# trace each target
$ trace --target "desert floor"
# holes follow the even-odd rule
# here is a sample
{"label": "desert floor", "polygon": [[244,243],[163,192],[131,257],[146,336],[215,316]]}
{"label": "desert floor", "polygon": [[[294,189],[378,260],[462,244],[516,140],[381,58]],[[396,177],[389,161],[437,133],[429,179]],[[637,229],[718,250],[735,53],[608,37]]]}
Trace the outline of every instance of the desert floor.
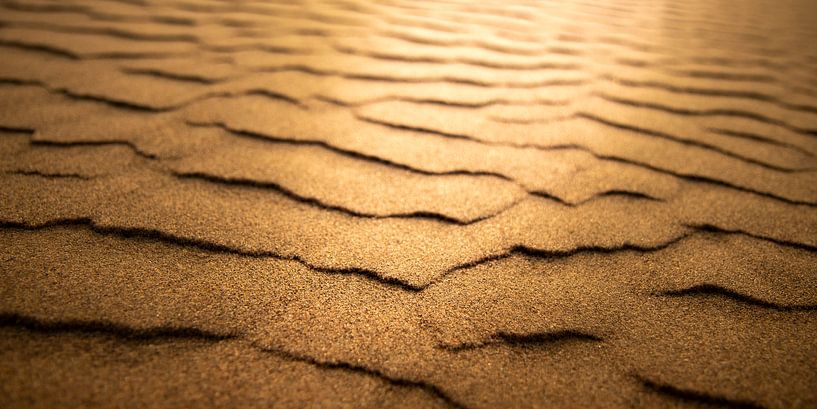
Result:
{"label": "desert floor", "polygon": [[638,407],[817,408],[817,3],[804,1],[438,1],[0,0],[0,408],[100,407],[104,408],[269,407],[539,408]]}

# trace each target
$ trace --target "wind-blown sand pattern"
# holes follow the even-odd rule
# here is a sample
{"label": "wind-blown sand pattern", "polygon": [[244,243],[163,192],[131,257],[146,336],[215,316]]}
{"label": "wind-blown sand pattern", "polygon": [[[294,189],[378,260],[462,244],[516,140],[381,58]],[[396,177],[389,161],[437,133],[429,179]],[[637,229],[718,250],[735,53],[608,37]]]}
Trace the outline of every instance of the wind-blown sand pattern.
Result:
{"label": "wind-blown sand pattern", "polygon": [[807,1],[631,1],[506,2],[126,0],[1,0],[0,11],[0,407],[372,407],[501,408],[656,407],[817,408],[817,45],[817,7]]}

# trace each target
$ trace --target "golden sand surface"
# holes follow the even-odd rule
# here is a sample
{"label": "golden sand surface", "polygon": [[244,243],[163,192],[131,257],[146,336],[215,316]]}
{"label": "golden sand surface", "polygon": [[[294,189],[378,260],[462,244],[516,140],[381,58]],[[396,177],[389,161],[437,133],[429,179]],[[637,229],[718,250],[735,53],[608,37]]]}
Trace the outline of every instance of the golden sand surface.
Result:
{"label": "golden sand surface", "polygon": [[715,407],[736,408],[817,408],[817,3],[803,0],[437,1],[0,0],[0,408],[586,408]]}

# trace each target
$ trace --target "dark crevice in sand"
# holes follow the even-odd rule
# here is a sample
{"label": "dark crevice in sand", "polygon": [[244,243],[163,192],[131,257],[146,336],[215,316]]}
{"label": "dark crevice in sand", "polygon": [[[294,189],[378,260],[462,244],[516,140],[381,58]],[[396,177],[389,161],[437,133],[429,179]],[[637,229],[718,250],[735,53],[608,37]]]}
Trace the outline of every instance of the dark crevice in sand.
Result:
{"label": "dark crevice in sand", "polygon": [[0,7],[12,10],[31,12],[59,13],[64,12],[84,13],[90,11],[87,7],[78,5],[58,4],[25,4],[12,1],[5,1]]}
{"label": "dark crevice in sand", "polygon": [[154,53],[142,52],[105,52],[103,53],[96,53],[82,56],[81,59],[88,60],[102,60],[106,59],[113,60],[124,60],[147,59],[177,58],[188,57],[196,54],[193,52],[158,52]]}
{"label": "dark crevice in sand", "polygon": [[[254,68],[254,72],[263,73],[295,72],[324,77],[329,76],[335,76],[343,78],[350,78],[350,76],[340,71],[326,70],[311,67],[301,64],[286,64],[281,66],[259,67]],[[406,82],[405,81],[396,81],[391,82]]]}
{"label": "dark crevice in sand", "polygon": [[498,146],[524,149],[529,148],[544,151],[574,149],[590,152],[588,148],[575,144],[562,144],[549,146],[545,146],[534,144],[522,144],[503,142],[488,141],[463,134],[450,133],[420,126],[413,126],[398,124],[367,117],[356,115],[356,118],[362,121],[392,129],[429,134],[449,138],[469,141],[488,146]]}
{"label": "dark crevice in sand", "polygon": [[562,102],[540,101],[515,101],[503,99],[489,99],[482,102],[472,102],[474,103],[451,101],[440,99],[417,98],[395,95],[391,95],[355,102],[350,102],[327,96],[318,94],[311,97],[316,100],[351,109],[358,108],[367,105],[385,102],[402,102],[443,106],[457,108],[471,108],[476,109],[488,107],[495,105],[506,104],[533,106],[540,105],[553,106],[566,105]]}
{"label": "dark crevice in sand", "polygon": [[751,164],[756,165],[771,170],[788,173],[812,170],[783,167],[767,163],[738,154],[707,143],[691,140],[665,133],[636,126],[601,118],[589,113],[579,112],[576,117],[584,118],[601,124],[623,130],[654,137],[665,139],[685,145],[692,146],[704,149]]}
{"label": "dark crevice in sand", "polygon": [[465,270],[473,268],[483,264],[508,258],[514,255],[513,249],[511,251],[494,254],[472,261],[460,264],[453,267],[448,270],[436,279],[429,283],[430,286],[442,281],[444,279],[450,274],[461,270]]}
{"label": "dark crevice in sand", "polygon": [[521,89],[532,89],[555,86],[579,86],[588,84],[589,81],[581,79],[558,79],[546,80],[535,82],[502,82],[490,83],[482,81],[447,77],[442,77],[438,79],[431,78],[419,80],[416,82],[445,82],[458,83],[489,88],[502,87]]}
{"label": "dark crevice in sand", "polygon": [[192,75],[187,75],[176,73],[172,73],[164,71],[153,69],[129,68],[123,68],[121,72],[136,75],[142,75],[165,79],[185,82],[189,82],[202,85],[211,85],[221,81],[204,77]]}
{"label": "dark crevice in sand", "polygon": [[566,258],[580,254],[588,253],[603,254],[609,254],[632,251],[644,253],[658,251],[669,247],[693,235],[695,231],[690,231],[663,243],[658,244],[654,246],[641,246],[629,244],[613,247],[585,246],[579,246],[570,250],[546,250],[533,248],[526,246],[514,246],[505,252],[489,255],[485,257],[458,265],[451,268],[426,286],[430,286],[441,281],[450,274],[458,271],[472,268],[484,264],[518,255],[540,259],[549,260]]}
{"label": "dark crevice in sand", "polygon": [[41,84],[47,89],[52,92],[58,93],[66,96],[70,98],[97,102],[117,108],[133,111],[149,113],[155,113],[168,112],[179,107],[159,108],[144,104],[135,103],[131,101],[114,99],[107,95],[103,96],[99,95],[83,94],[74,92],[67,89],[59,88],[52,88],[46,84]]}
{"label": "dark crevice in sand", "polygon": [[[178,110],[196,102],[212,98],[235,96],[237,95],[229,92],[207,93],[196,96],[175,105],[158,107],[147,104],[142,104],[131,101],[121,100],[115,99],[107,95],[94,95],[75,92],[67,88],[61,87],[54,87],[44,82],[0,77],[0,84],[5,84],[23,86],[33,86],[41,88],[51,93],[64,96],[74,100],[82,100],[95,102],[116,108],[142,113],[166,113]],[[262,90],[258,91],[250,91],[242,95],[260,95],[294,104],[300,107],[305,108],[304,104],[287,96]]]}
{"label": "dark crevice in sand", "polygon": [[767,301],[750,296],[742,294],[727,288],[718,285],[705,283],[683,289],[666,291],[654,294],[659,296],[674,297],[709,296],[716,296],[723,297],[745,304],[785,312],[808,311],[817,311],[817,305],[783,305]]}
{"label": "dark crevice in sand", "polygon": [[394,377],[388,375],[378,370],[364,366],[345,362],[334,362],[322,361],[315,358],[296,354],[291,352],[271,348],[259,347],[261,350],[275,354],[287,359],[307,363],[323,369],[345,370],[370,376],[383,380],[393,385],[403,387],[418,388],[436,397],[444,402],[449,406],[456,409],[466,409],[466,406],[456,401],[436,385],[426,382]]}
{"label": "dark crevice in sand", "polygon": [[[175,16],[166,16],[157,15],[153,16],[147,16],[148,21],[152,21],[163,24],[183,26],[194,27],[198,25],[196,21],[191,19]],[[97,16],[88,16],[96,20]]]}
{"label": "dark crevice in sand", "polygon": [[664,202],[664,200],[660,198],[651,196],[647,194],[641,192],[621,190],[609,190],[602,193],[580,203],[585,203],[590,200],[594,200],[600,197],[625,197],[633,199],[642,200],[655,201],[660,202]]}
{"label": "dark crevice in sand", "polygon": [[219,92],[203,93],[175,105],[169,106],[158,107],[147,104],[141,104],[129,101],[114,99],[106,95],[102,96],[79,93],[73,91],[67,88],[59,87],[54,87],[49,84],[38,81],[25,80],[21,80],[13,78],[4,78],[0,77],[0,84],[16,85],[23,86],[33,86],[42,88],[49,92],[65,96],[72,99],[93,101],[117,108],[146,113],[165,113],[175,111],[197,102],[213,98],[226,97],[236,97],[257,95],[292,104],[306,110],[310,108],[301,101],[286,95],[263,89],[252,89],[239,93],[235,93],[227,91],[223,92]]}
{"label": "dark crevice in sand", "polygon": [[188,178],[204,180],[209,182],[233,186],[240,186],[271,190],[283,195],[292,200],[317,207],[323,210],[339,212],[349,216],[376,219],[402,218],[407,219],[422,219],[450,224],[463,225],[468,225],[491,218],[516,205],[518,201],[496,212],[471,219],[460,219],[433,212],[419,211],[408,213],[401,213],[382,215],[361,212],[345,207],[326,203],[316,198],[302,196],[295,192],[273,182],[265,182],[243,178],[232,178],[197,172],[172,172],[176,176],[182,178]]}
{"label": "dark crevice in sand", "polygon": [[[387,21],[394,26],[405,27],[411,29],[423,29],[437,32],[436,34],[440,34],[444,35],[451,34],[462,34],[463,30],[458,27],[452,27],[443,20],[437,19],[430,20],[427,16],[422,17],[417,15],[413,15],[411,20],[404,17],[397,17],[392,15],[387,17]],[[438,40],[422,39],[416,38],[416,42],[425,44],[449,46],[454,45],[464,45],[468,43],[460,41],[446,40]],[[413,20],[416,18],[421,18],[424,20]],[[389,5],[396,7],[403,7],[401,6]],[[416,37],[408,37],[413,39]]]}
{"label": "dark crevice in sand", "polygon": [[59,48],[43,44],[35,44],[9,40],[0,39],[0,46],[15,48],[26,51],[45,53],[55,56],[76,60],[109,59],[139,59],[176,57],[189,56],[189,53],[177,52],[159,52],[155,53],[137,52],[116,52],[98,53],[83,55]]}
{"label": "dark crevice in sand", "polygon": [[786,197],[771,193],[757,190],[745,187],[722,180],[699,175],[683,173],[654,166],[649,164],[618,157],[605,155],[596,155],[597,158],[612,161],[624,163],[655,171],[655,172],[672,176],[688,181],[715,185],[723,188],[732,189],[782,202],[793,205],[800,205],[812,207],[817,207],[817,203],[790,199]]}
{"label": "dark crevice in sand", "polygon": [[392,277],[384,276],[380,273],[370,270],[352,267],[346,268],[332,268],[317,266],[310,263],[296,255],[282,255],[269,251],[241,249],[205,240],[178,236],[157,230],[132,227],[102,226],[95,223],[91,218],[83,217],[78,218],[56,219],[41,223],[35,223],[0,221],[0,229],[16,229],[33,231],[56,227],[85,227],[96,233],[104,235],[108,234],[124,238],[138,238],[155,240],[170,244],[218,253],[225,253],[248,257],[263,258],[267,257],[282,260],[294,261],[312,270],[328,274],[349,274],[358,275],[375,281],[381,284],[412,292],[418,292],[427,287],[414,284]]}
{"label": "dark crevice in sand", "polygon": [[731,136],[764,143],[787,148],[797,151],[807,156],[814,157],[815,154],[799,146],[793,144],[787,143],[758,134],[745,131],[736,131],[727,129],[715,128],[707,128],[708,131],[724,135]]}
{"label": "dark crevice in sand", "polygon": [[112,336],[120,340],[149,342],[158,341],[169,341],[177,339],[190,339],[214,342],[235,339],[236,334],[220,334],[191,327],[170,327],[134,328],[105,321],[93,321],[71,320],[48,321],[13,313],[0,313],[0,327],[19,328],[34,332],[46,334],[71,333]]}
{"label": "dark crevice in sand", "polygon": [[807,244],[794,241],[790,241],[758,235],[740,230],[731,230],[708,224],[702,224],[698,225],[692,224],[686,224],[685,226],[700,232],[723,234],[738,234],[755,239],[767,241],[781,246],[799,249],[811,252],[817,252],[817,246],[811,244]]}
{"label": "dark crevice in sand", "polygon": [[36,170],[14,170],[16,171],[3,172],[6,174],[19,175],[34,176],[51,179],[62,179],[66,178],[71,179],[90,180],[94,178],[92,177],[75,173],[51,172],[47,172]]}
{"label": "dark crevice in sand", "polygon": [[246,51],[257,51],[275,54],[292,55],[309,55],[314,53],[314,50],[271,45],[257,44],[245,44],[241,45],[202,45],[200,48],[204,50],[223,53]]}
{"label": "dark crevice in sand", "polygon": [[14,78],[4,77],[0,77],[0,85],[21,86],[32,86],[48,89],[46,85],[42,83],[36,81],[28,80],[22,80]]}
{"label": "dark crevice in sand", "polygon": [[142,33],[138,33],[110,27],[88,27],[66,26],[36,22],[26,22],[19,21],[15,22],[10,22],[10,26],[49,32],[59,35],[61,33],[87,35],[87,34],[98,35],[128,40],[150,42],[184,42],[195,43],[201,45],[197,37],[189,35],[173,35]]}
{"label": "dark crevice in sand", "polygon": [[[776,70],[784,70],[795,67],[797,63],[783,63],[774,58],[770,59],[766,57],[755,56],[751,57],[708,57],[698,56],[690,59],[691,62],[709,65],[738,68],[770,68]],[[677,59],[673,61],[679,61]]]}
{"label": "dark crevice in sand", "polygon": [[554,201],[560,204],[567,206],[573,207],[578,204],[571,203],[564,200],[547,192],[541,191],[530,192],[531,195],[549,200]]}
{"label": "dark crevice in sand", "polygon": [[379,82],[384,82],[404,84],[429,83],[445,83],[462,84],[487,88],[502,87],[524,89],[533,89],[551,86],[574,86],[585,85],[589,81],[576,79],[559,79],[545,80],[537,82],[518,83],[510,82],[500,82],[492,83],[470,79],[445,76],[435,77],[413,78],[406,77],[402,78],[383,75],[352,73],[340,71],[319,69],[301,64],[286,64],[281,66],[263,67],[256,68],[255,72],[283,72],[292,71],[321,76],[335,76],[343,78]]}
{"label": "dark crevice in sand", "polygon": [[7,40],[0,40],[0,44],[1,46],[19,49],[25,51],[37,52],[74,60],[79,60],[80,56],[70,52],[54,47],[43,45],[35,45],[26,43]]}
{"label": "dark crevice in sand", "polygon": [[640,108],[651,109],[674,114],[688,116],[723,116],[750,119],[770,125],[779,126],[790,131],[808,135],[814,129],[803,129],[787,123],[781,120],[777,120],[757,113],[735,109],[708,109],[696,110],[686,109],[650,102],[633,100],[602,94],[597,94],[602,98],[609,101],[621,104]]}
{"label": "dark crevice in sand", "polygon": [[371,162],[423,175],[435,176],[436,175],[451,175],[484,176],[495,177],[519,185],[516,181],[500,173],[462,170],[435,172],[429,171],[390,161],[376,156],[367,155],[356,151],[340,148],[322,141],[316,140],[297,139],[277,136],[232,128],[222,123],[216,123],[212,124],[206,123],[187,122],[188,125],[202,127],[217,127],[237,136],[246,137],[272,143],[278,143],[294,145],[313,146],[317,146],[339,154],[357,159]]}
{"label": "dark crevice in sand", "polygon": [[152,4],[147,0],[107,0],[112,2],[116,2],[128,5],[136,5],[144,7],[150,6]]}
{"label": "dark crevice in sand", "polygon": [[680,400],[685,402],[712,405],[729,409],[763,409],[763,407],[755,403],[741,400],[730,399],[725,397],[717,396],[702,392],[685,389],[681,389],[671,385],[659,383],[637,375],[634,377],[646,388],[659,394]]}
{"label": "dark crevice in sand", "polygon": [[337,51],[343,54],[358,56],[379,60],[388,61],[393,61],[410,63],[433,64],[444,64],[446,61],[442,58],[430,57],[408,56],[399,55],[395,53],[391,54],[379,52],[375,52],[360,50],[350,47],[337,44],[333,44],[332,47]]}
{"label": "dark crevice in sand", "polygon": [[568,202],[558,197],[542,191],[538,191],[530,192],[531,195],[555,201],[566,206],[575,207],[600,199],[610,197],[621,197],[630,198],[636,200],[644,200],[660,202],[664,202],[663,199],[654,197],[644,193],[634,191],[618,190],[609,190],[600,192],[584,200],[577,202]]}
{"label": "dark crevice in sand", "polygon": [[790,110],[808,113],[817,114],[817,106],[804,105],[787,103],[776,97],[758,92],[720,89],[712,89],[692,87],[680,87],[656,81],[634,81],[610,76],[605,77],[613,82],[632,87],[647,87],[665,90],[670,92],[688,94],[729,98],[748,99],[752,100],[772,103]]}
{"label": "dark crevice in sand", "polygon": [[611,254],[621,252],[636,252],[645,253],[652,252],[664,249],[689,237],[693,233],[686,233],[667,241],[653,246],[644,246],[629,244],[625,244],[613,247],[587,246],[578,246],[574,249],[566,251],[554,251],[538,249],[525,246],[516,246],[511,249],[510,253],[517,254],[529,257],[544,259],[565,258],[584,253],[605,254]]}
{"label": "dark crevice in sand", "polygon": [[781,246],[799,249],[817,253],[817,246],[765,237],[738,230],[728,230],[709,225],[683,225],[689,229],[686,233],[654,246],[640,246],[629,244],[614,247],[580,246],[571,250],[555,251],[531,248],[526,246],[515,246],[507,251],[491,255],[455,266],[449,269],[443,274],[424,287],[428,287],[440,282],[450,274],[462,270],[473,268],[480,265],[518,255],[540,259],[548,260],[565,258],[585,253],[610,254],[621,252],[636,252],[645,253],[659,251],[670,247],[698,234],[705,234],[709,233],[742,235],[751,238],[770,242]]}
{"label": "dark crevice in sand", "polygon": [[484,341],[476,343],[467,343],[451,345],[441,345],[440,348],[455,352],[478,349],[498,344],[513,347],[536,347],[559,343],[575,341],[580,342],[603,342],[602,338],[598,336],[580,331],[574,330],[562,330],[564,331],[519,334],[515,334],[500,332],[490,337]]}
{"label": "dark crevice in sand", "polygon": [[168,108],[158,108],[146,105],[138,104],[129,101],[113,99],[108,96],[104,96],[76,93],[68,89],[60,87],[54,87],[49,84],[40,81],[22,80],[14,78],[0,78],[0,83],[5,84],[24,86],[33,86],[41,88],[51,93],[64,96],[74,100],[86,100],[100,103],[117,108],[144,113],[158,113],[170,111],[178,107]]}
{"label": "dark crevice in sand", "polygon": [[686,70],[684,71],[667,71],[672,74],[679,76],[686,76],[696,78],[700,78],[715,79],[731,81],[751,82],[768,83],[775,83],[778,81],[774,77],[767,75],[730,73],[726,72],[707,71],[699,70]]}
{"label": "dark crevice in sand", "polygon": [[[455,41],[433,40],[431,39],[418,37],[411,34],[408,34],[396,31],[381,31],[377,31],[377,35],[387,38],[391,38],[417,44],[433,46],[468,46],[470,43],[459,41]],[[433,29],[431,30],[439,31],[452,32],[456,33],[456,31],[437,30]],[[419,28],[428,28],[421,25],[413,27]],[[396,25],[405,25],[399,23],[392,20]]]}
{"label": "dark crevice in sand", "polygon": [[132,142],[124,140],[115,140],[95,141],[91,140],[75,141],[36,140],[31,141],[32,145],[59,147],[72,147],[95,146],[124,146],[132,150],[137,155],[150,160],[158,159],[158,156],[153,154],[142,151]]}
{"label": "dark crevice in sand", "polygon": [[[297,106],[308,111],[309,107],[307,105],[295,98],[279,93],[268,90],[262,89],[250,89],[252,90],[247,90],[240,94],[234,95],[232,96],[248,96],[255,95],[262,96],[273,99],[278,100],[292,104]],[[208,98],[215,97],[223,95],[229,95],[229,93],[222,94],[211,94],[205,96]]]}
{"label": "dark crevice in sand", "polygon": [[19,134],[33,135],[35,131],[34,129],[26,128],[12,127],[4,126],[0,126],[0,132],[8,133]]}
{"label": "dark crevice in sand", "polygon": [[336,44],[332,47],[338,51],[345,54],[365,57],[378,60],[389,61],[395,61],[407,63],[432,64],[458,64],[469,65],[489,69],[530,72],[546,70],[577,70],[581,68],[578,64],[572,63],[548,63],[542,62],[534,65],[526,66],[522,66],[498,62],[494,63],[484,60],[451,57],[451,59],[432,57],[405,56],[394,53],[385,53],[359,50],[352,47],[347,47]]}
{"label": "dark crevice in sand", "polygon": [[199,26],[198,22],[193,19],[182,17],[166,15],[127,16],[123,15],[115,15],[105,14],[101,12],[94,11],[94,12],[83,13],[92,20],[103,21],[110,20],[110,21],[133,22],[155,22],[165,24],[190,27],[194,27]]}

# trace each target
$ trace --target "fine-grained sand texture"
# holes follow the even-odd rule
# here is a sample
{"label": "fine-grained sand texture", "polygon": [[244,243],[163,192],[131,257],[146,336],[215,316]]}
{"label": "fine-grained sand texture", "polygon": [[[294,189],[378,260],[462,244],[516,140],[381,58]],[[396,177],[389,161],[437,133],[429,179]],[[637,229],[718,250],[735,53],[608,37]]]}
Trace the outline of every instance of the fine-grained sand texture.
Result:
{"label": "fine-grained sand texture", "polygon": [[0,0],[0,408],[114,407],[323,408],[627,408],[638,407],[816,408],[817,397],[817,6],[806,0],[761,1],[456,1]]}

